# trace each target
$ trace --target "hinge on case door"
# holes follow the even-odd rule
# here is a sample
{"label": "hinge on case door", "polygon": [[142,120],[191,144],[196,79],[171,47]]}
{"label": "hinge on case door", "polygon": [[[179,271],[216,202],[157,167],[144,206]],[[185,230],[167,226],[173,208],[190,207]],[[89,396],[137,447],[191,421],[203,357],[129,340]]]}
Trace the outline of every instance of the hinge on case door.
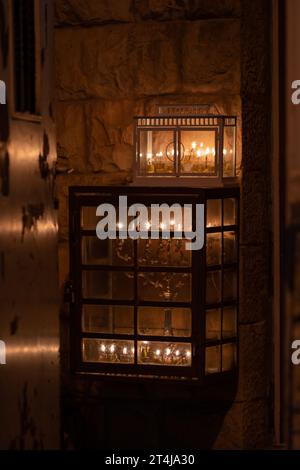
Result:
{"label": "hinge on case door", "polygon": [[70,280],[66,282],[64,292],[64,300],[65,302],[69,302],[70,304],[74,304],[75,302],[75,294],[72,280]]}

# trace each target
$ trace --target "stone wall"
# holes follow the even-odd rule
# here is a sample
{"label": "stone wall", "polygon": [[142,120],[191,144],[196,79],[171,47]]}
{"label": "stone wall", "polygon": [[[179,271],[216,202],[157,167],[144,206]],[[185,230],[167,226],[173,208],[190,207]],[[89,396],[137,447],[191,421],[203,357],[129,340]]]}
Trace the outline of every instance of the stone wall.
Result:
{"label": "stone wall", "polygon": [[[237,115],[243,122],[242,142],[244,150],[242,192],[241,284],[240,369],[237,394],[230,410],[203,410],[191,392],[180,392],[181,406],[170,405],[167,411],[162,391],[157,392],[157,401],[149,397],[147,388],[136,390],[130,383],[123,386],[121,399],[111,385],[71,378],[68,372],[68,319],[67,306],[63,306],[63,376],[64,430],[74,445],[87,446],[121,445],[131,447],[134,440],[141,445],[181,444],[190,447],[240,448],[265,446],[269,439],[270,426],[268,422],[270,377],[268,373],[270,326],[268,243],[270,223],[269,178],[269,154],[270,132],[267,114],[269,108],[268,35],[270,28],[268,1],[254,0],[215,0],[112,0],[56,0],[56,114],[58,153],[56,189],[59,207],[60,247],[60,280],[62,289],[68,277],[68,225],[67,198],[69,185],[92,185],[127,184],[132,180],[133,150],[133,116],[140,114],[156,113],[158,104],[210,103],[215,105],[220,112]],[[111,430],[125,423],[136,422],[136,429],[145,428],[144,442],[139,432],[133,432],[134,424],[128,424],[130,430],[125,437]],[[165,428],[172,418],[178,436]],[[87,430],[87,442],[79,428]],[[212,432],[206,437],[209,422]],[[138,396],[139,404],[130,401]]]}

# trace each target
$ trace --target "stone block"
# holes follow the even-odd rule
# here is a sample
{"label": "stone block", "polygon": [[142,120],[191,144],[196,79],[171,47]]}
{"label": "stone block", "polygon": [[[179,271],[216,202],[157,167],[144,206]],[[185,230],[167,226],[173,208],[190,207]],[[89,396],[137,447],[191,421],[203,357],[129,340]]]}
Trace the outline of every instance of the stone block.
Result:
{"label": "stone block", "polygon": [[270,446],[272,437],[272,430],[268,418],[268,403],[263,399],[239,402],[234,403],[224,418],[220,431],[213,445],[213,449],[226,450],[266,449]]}
{"label": "stone block", "polygon": [[132,0],[63,0],[65,1],[56,0],[55,5],[56,23],[59,25],[73,25],[82,24],[86,25],[103,24],[121,22],[128,22],[133,20],[133,16],[131,10]]}
{"label": "stone block", "polygon": [[270,379],[269,372],[272,366],[269,362],[270,355],[270,349],[272,348],[271,331],[271,325],[267,322],[261,322],[259,323],[244,325],[240,325],[239,330],[239,369],[238,390],[236,400],[242,401],[266,398],[268,394],[270,385]]}
{"label": "stone block", "polygon": [[167,21],[187,19],[192,20],[212,18],[239,17],[241,13],[241,4],[240,0],[212,0],[106,0],[68,0],[62,1],[56,0],[55,4],[56,24],[60,26],[67,25],[76,25],[80,24],[89,25],[100,25],[120,23],[122,22],[126,23],[136,21]]}
{"label": "stone block", "polygon": [[57,103],[56,108],[57,147],[58,159],[57,163],[58,169],[62,171],[70,169],[81,172],[87,171],[86,146],[86,119],[84,106],[80,103]]}
{"label": "stone block", "polygon": [[155,23],[118,25],[95,28],[57,29],[56,34],[56,85],[58,98],[62,100],[92,98],[103,98],[109,100],[125,99],[129,100],[150,96],[156,96],[177,93],[239,93],[239,25],[238,20],[194,21],[191,26],[183,22],[171,23]]}
{"label": "stone block", "polygon": [[132,170],[133,165],[134,153],[133,145],[134,139],[134,116],[138,114],[143,114],[141,109],[143,103],[131,101],[96,101],[98,102],[89,103],[86,107],[89,148],[88,158],[93,171],[105,171]]}
{"label": "stone block", "polygon": [[243,427],[242,410],[242,403],[233,403],[231,407],[226,414],[223,419],[222,425],[218,434],[212,446],[212,450],[238,450],[243,448],[243,438],[242,431]]}
{"label": "stone block", "polygon": [[240,268],[239,291],[240,304],[239,315],[239,321],[242,323],[251,323],[263,321],[268,319],[270,315],[270,285],[271,281],[270,277],[270,256],[266,245],[258,246],[249,246],[240,246]]}
{"label": "stone block", "polygon": [[255,245],[262,244],[266,245],[270,237],[270,199],[271,197],[268,176],[264,173],[256,171],[252,172],[247,172],[243,171],[243,177],[241,185],[241,199],[240,222],[240,228],[241,232],[240,236],[241,244],[246,245],[250,244]]}
{"label": "stone block", "polygon": [[238,20],[213,20],[209,21],[200,21],[191,25],[186,22],[184,26],[182,52],[182,79],[183,89],[185,92],[222,93],[226,92],[239,94],[240,85],[240,68],[239,64],[240,50],[240,26]]}
{"label": "stone block", "polygon": [[262,173],[266,173],[270,174],[270,163],[271,157],[269,140],[265,137],[269,135],[271,122],[270,119],[270,112],[264,97],[260,95],[251,95],[243,100],[243,111],[242,115],[243,127],[243,134],[242,138],[243,148],[243,166],[244,172],[258,171]]}
{"label": "stone block", "polygon": [[241,409],[242,409],[242,425],[243,447],[244,450],[251,449],[259,449],[263,450],[270,447],[273,437],[271,424],[268,418],[270,415],[270,408],[269,410],[270,403],[263,399],[255,400],[243,402]]}
{"label": "stone block", "polygon": [[165,0],[135,0],[133,3],[133,9],[135,18],[145,20],[165,21],[168,20],[189,19],[194,20],[204,18],[212,18],[238,16],[240,13],[240,0],[214,0],[214,3],[209,0],[170,0],[166,2]]}

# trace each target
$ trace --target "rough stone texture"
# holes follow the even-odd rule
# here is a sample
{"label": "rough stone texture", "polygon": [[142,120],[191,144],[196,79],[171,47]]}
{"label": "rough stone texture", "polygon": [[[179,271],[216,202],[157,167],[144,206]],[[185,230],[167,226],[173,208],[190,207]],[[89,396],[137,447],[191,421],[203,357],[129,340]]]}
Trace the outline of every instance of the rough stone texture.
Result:
{"label": "rough stone texture", "polygon": [[205,93],[229,91],[230,94],[239,92],[240,75],[239,60],[239,46],[240,26],[238,20],[218,20],[214,21],[206,21],[195,23],[191,28],[189,24],[185,24],[182,46],[182,82],[184,91],[194,93],[201,92]]}
{"label": "rough stone texture", "polygon": [[[264,323],[240,327],[241,334],[240,343],[241,345],[239,394],[246,399],[243,406],[243,448],[265,447],[270,444],[271,428],[268,418],[271,404],[269,393],[271,385],[271,368],[272,332],[270,327],[271,319],[271,268],[268,261],[270,254],[271,201],[270,122],[270,55],[267,51],[269,47],[269,35],[270,1],[246,1],[242,1],[241,29],[241,82],[242,116],[243,175],[241,189],[241,240],[242,246],[241,293],[244,297],[241,302],[242,319],[246,322],[251,320],[253,309],[258,313],[253,317],[254,322],[264,313]],[[255,396],[261,399],[251,401],[247,399]],[[250,299],[250,294],[256,301],[256,306]],[[246,251],[250,257],[246,262]],[[249,287],[249,296],[245,291]],[[249,259],[253,256],[253,262]],[[255,286],[257,290],[255,298]]]}
{"label": "rough stone texture", "polygon": [[236,398],[237,401],[242,401],[252,400],[260,398],[265,398],[269,392],[268,363],[266,359],[270,347],[271,339],[269,342],[265,339],[268,337],[268,324],[264,322],[247,325],[241,325],[239,328],[239,367],[241,372],[239,375],[238,392]]}
{"label": "rough stone texture", "polygon": [[63,2],[56,1],[56,20],[58,25],[100,25],[110,23],[139,21],[142,20],[168,21],[172,20],[185,19],[193,20],[203,18],[234,17],[240,15],[240,0],[206,0],[66,0]]}
{"label": "rough stone texture", "polygon": [[86,171],[87,157],[86,123],[85,111],[82,103],[73,102],[71,103],[57,104],[56,109],[57,137],[57,152],[58,156],[57,167],[58,171],[73,170],[84,173]]}
{"label": "rough stone texture", "polygon": [[143,105],[139,102],[123,100],[125,101],[102,101],[90,102],[86,107],[89,150],[88,157],[89,163],[93,171],[111,172],[120,170],[131,171],[133,166],[134,151],[133,147],[134,125],[134,116],[143,112]]}
{"label": "rough stone texture", "polygon": [[220,431],[217,436],[212,446],[212,449],[225,450],[237,450],[243,448],[243,424],[242,420],[243,416],[242,403],[233,403],[230,409],[224,418]]}
{"label": "rough stone texture", "polygon": [[59,100],[88,98],[125,99],[154,95],[178,93],[239,93],[239,20],[213,20],[194,22],[192,29],[183,22],[173,23],[153,23],[107,26],[101,28],[83,29],[66,29],[56,30],[56,85]]}
{"label": "rough stone texture", "polygon": [[[266,109],[265,97],[251,93],[248,100],[245,103],[243,107],[243,126],[244,130],[243,135],[243,146],[244,150],[243,159],[243,170],[246,172],[257,171],[264,175],[268,171],[269,165],[269,161],[265,156],[270,153],[270,145],[269,140],[265,138],[268,134],[270,126],[270,113],[269,108]],[[264,86],[264,81],[261,85]]]}
{"label": "rough stone texture", "polygon": [[269,448],[272,443],[272,436],[270,432],[271,428],[271,424],[269,421],[270,412],[267,400],[263,399],[248,401],[243,402],[242,407],[242,414],[243,418],[242,423],[243,449],[264,449]]}
{"label": "rough stone texture", "polygon": [[[270,263],[270,254],[267,245],[253,246],[241,246],[240,251],[240,270],[239,293],[240,297],[239,322],[243,324],[259,322],[266,319],[266,313],[268,312],[269,302],[270,280],[268,281],[269,272],[271,268]],[[258,303],[258,298],[260,299]]]}
{"label": "rough stone texture", "polygon": [[[270,179],[269,175],[259,171],[251,172],[243,171],[243,183],[241,187],[241,214],[240,218],[241,242],[242,245],[250,245],[267,244],[270,238],[270,220],[269,216],[270,206]],[[245,124],[243,121],[243,136],[245,131]],[[264,156],[266,159],[266,154]]]}
{"label": "rough stone texture", "polygon": [[56,1],[56,20],[58,24],[81,24],[102,24],[120,22],[128,22],[133,21],[133,16],[131,10],[132,0],[67,0],[63,1]]}
{"label": "rough stone texture", "polygon": [[225,417],[220,431],[213,445],[213,449],[235,450],[240,449],[265,449],[269,447],[272,442],[269,436],[268,408],[267,403],[264,399],[258,399],[239,402],[234,403]]}
{"label": "rough stone texture", "polygon": [[230,16],[231,17],[240,15],[240,0],[214,0],[214,3],[209,0],[135,0],[133,3],[133,9],[136,19],[140,18],[146,20],[150,19],[161,20],[171,20],[184,18],[192,20],[203,18],[217,18]]}

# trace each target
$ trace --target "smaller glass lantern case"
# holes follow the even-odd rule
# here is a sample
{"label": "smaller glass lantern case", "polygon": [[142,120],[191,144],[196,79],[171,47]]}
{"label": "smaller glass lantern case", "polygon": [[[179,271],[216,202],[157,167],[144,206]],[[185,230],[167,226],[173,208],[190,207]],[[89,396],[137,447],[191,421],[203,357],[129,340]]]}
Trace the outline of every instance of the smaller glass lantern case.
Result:
{"label": "smaller glass lantern case", "polygon": [[236,175],[236,117],[216,115],[200,115],[196,116],[164,116],[136,117],[136,180],[145,183],[152,181],[154,177],[159,179],[163,177],[173,182],[175,177],[178,184],[179,179],[195,180],[195,176],[200,181],[206,180],[213,183],[232,180]]}

